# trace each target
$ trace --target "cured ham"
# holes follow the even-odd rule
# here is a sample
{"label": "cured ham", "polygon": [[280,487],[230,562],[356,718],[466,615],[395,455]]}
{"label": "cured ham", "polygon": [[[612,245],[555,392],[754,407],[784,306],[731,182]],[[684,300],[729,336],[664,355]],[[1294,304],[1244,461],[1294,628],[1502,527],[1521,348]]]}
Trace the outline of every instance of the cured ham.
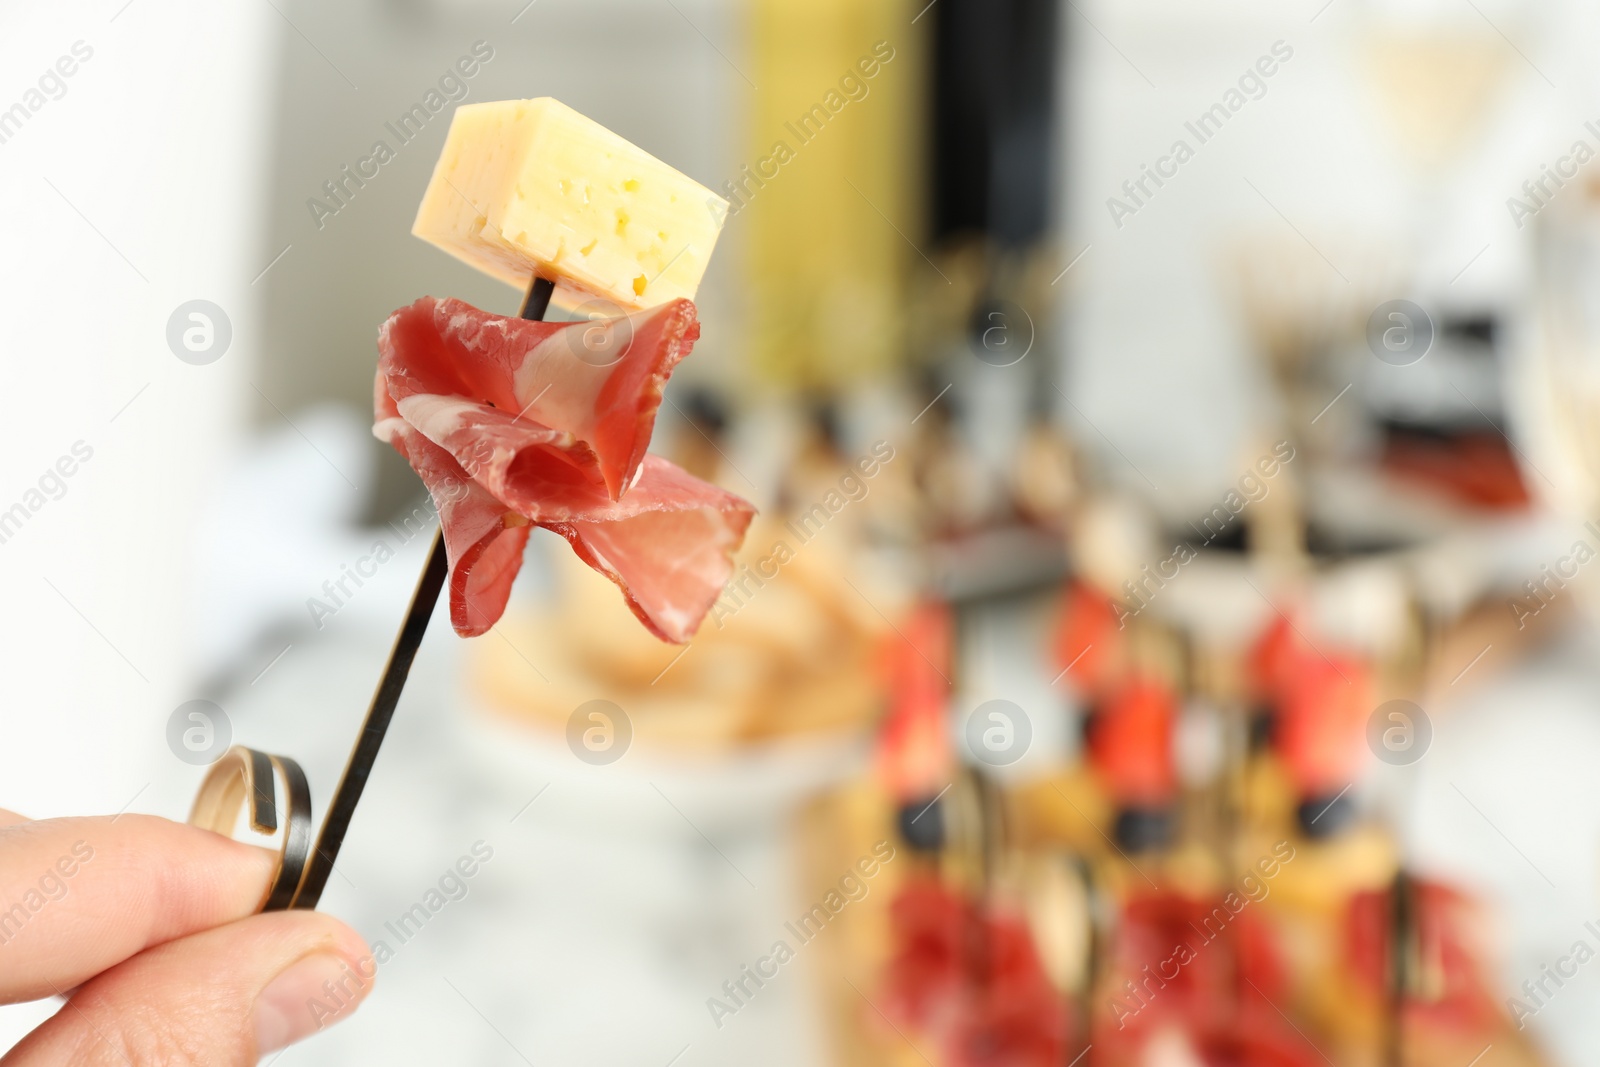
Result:
{"label": "cured ham", "polygon": [[889,912],[890,957],[884,977],[886,989],[885,1016],[897,1030],[903,1025],[937,1034],[945,1050],[945,1062],[956,1067],[1042,1067],[1068,1062],[1065,1051],[1069,1019],[1061,996],[1052,986],[1027,925],[1021,918],[961,895],[935,878],[915,874],[899,890]]}
{"label": "cured ham", "polygon": [[546,323],[490,315],[458,300],[425,298],[394,313],[380,331],[374,433],[404,455],[425,482],[439,510],[450,567],[450,607],[453,626],[463,637],[482,634],[499,621],[533,525],[562,535],[584,561],[617,584],[642,623],[663,641],[684,642],[692,636],[732,572],[732,558],[755,511],[748,503],[646,452],[666,380],[700,334],[694,306],[687,300],[600,322]]}

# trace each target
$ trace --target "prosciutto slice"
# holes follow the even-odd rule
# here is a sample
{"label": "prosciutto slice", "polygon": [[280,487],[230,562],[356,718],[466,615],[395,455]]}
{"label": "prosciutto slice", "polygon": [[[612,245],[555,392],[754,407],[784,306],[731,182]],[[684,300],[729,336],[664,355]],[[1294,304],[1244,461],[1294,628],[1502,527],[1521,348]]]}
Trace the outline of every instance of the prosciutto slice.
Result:
{"label": "prosciutto slice", "polygon": [[755,511],[748,503],[646,452],[666,380],[700,334],[694,308],[686,299],[604,322],[546,323],[494,316],[457,300],[425,298],[393,314],[380,331],[374,433],[404,455],[424,481],[439,511],[450,567],[450,606],[453,626],[463,637],[482,634],[499,621],[532,526],[542,526],[564,536],[583,560],[617,584],[644,625],[664,641],[683,642],[692,636],[732,572],[732,558]]}

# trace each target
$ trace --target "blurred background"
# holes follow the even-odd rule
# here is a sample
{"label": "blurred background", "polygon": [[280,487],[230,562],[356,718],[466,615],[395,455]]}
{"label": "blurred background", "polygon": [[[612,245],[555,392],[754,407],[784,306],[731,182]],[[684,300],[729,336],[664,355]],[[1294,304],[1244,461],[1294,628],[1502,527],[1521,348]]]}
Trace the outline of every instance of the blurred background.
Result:
{"label": "blurred background", "polygon": [[[468,643],[436,619],[323,903],[374,944],[379,989],[355,1018],[282,1055],[295,1064],[1563,1065],[1593,1064],[1600,1029],[1600,672],[1595,665],[1600,526],[1600,87],[1590,60],[1600,15],[1577,0],[1225,0],[371,0],[351,3],[101,0],[0,11],[0,274],[8,291],[6,447],[0,453],[1,805],[35,816],[136,811],[183,819],[207,764],[234,741],[298,758],[320,805],[331,793],[425,555],[433,514],[414,474],[369,434],[375,329],[392,310],[428,293],[511,314],[520,296],[408,235],[456,104],[554,95],[730,199],[733,208],[698,300],[705,336],[668,389],[654,448],[761,507],[734,578],[695,641],[681,650],[644,635],[608,584],[540,533],[502,624]],[[0,1009],[1,1049],[60,1005]],[[382,141],[392,157],[361,184],[344,177]]]}

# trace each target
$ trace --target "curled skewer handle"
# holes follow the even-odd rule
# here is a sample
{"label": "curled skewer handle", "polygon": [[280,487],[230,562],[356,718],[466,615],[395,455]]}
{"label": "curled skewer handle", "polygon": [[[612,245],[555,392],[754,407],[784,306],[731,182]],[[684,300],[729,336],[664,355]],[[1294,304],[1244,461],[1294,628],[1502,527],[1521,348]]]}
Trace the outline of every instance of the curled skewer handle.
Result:
{"label": "curled skewer handle", "polygon": [[[312,836],[310,789],[305,775],[297,761],[235,745],[213,764],[201,786],[188,820],[190,824],[231,837],[242,809],[247,808],[251,828],[260,833],[275,833],[283,826],[277,871],[259,910],[268,911],[288,909],[302,881],[310,851]],[[277,794],[277,779],[282,776],[285,794],[280,805]]]}

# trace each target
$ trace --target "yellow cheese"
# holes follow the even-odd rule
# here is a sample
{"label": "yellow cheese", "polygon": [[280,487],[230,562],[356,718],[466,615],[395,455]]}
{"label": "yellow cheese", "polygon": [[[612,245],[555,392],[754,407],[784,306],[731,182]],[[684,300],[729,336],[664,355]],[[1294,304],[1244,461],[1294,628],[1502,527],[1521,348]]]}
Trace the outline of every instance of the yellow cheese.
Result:
{"label": "yellow cheese", "polygon": [[584,294],[606,298],[629,310],[694,296],[729,208],[725,200],[647,153],[552,98],[472,104],[458,108],[411,232],[517,289],[525,288],[533,274],[556,281],[564,304],[581,303]]}

